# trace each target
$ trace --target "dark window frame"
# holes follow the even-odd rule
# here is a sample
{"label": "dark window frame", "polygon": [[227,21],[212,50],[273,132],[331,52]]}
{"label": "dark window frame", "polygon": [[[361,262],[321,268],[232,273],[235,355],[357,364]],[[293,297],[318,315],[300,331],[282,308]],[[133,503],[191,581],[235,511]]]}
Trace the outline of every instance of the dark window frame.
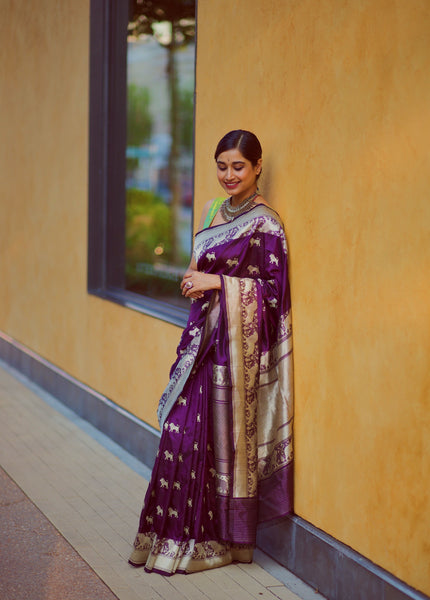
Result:
{"label": "dark window frame", "polygon": [[89,131],[89,170],[88,191],[89,197],[88,220],[88,292],[102,298],[181,327],[185,327],[189,310],[125,290],[125,233],[126,111],[127,46],[128,2],[118,2],[114,0],[91,0],[90,16]]}

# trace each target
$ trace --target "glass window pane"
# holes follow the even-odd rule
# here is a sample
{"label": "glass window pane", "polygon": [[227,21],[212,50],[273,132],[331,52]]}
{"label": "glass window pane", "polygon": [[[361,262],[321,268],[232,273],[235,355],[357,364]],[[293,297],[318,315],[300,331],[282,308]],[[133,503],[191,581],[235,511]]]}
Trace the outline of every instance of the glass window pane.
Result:
{"label": "glass window pane", "polygon": [[126,157],[127,165],[126,188],[126,289],[181,306],[189,306],[179,292],[179,283],[190,258],[192,239],[194,85],[195,47],[195,2],[188,0],[136,0],[130,3],[127,54],[127,144]]}

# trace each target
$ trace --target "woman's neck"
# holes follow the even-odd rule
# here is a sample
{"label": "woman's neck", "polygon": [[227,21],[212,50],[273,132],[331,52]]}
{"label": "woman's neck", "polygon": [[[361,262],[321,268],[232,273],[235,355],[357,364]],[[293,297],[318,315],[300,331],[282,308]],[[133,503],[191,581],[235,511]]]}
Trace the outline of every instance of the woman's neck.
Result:
{"label": "woman's neck", "polygon": [[251,191],[249,190],[243,194],[242,194],[235,196],[232,195],[231,198],[230,202],[233,207],[235,207],[258,195],[258,188],[256,187]]}

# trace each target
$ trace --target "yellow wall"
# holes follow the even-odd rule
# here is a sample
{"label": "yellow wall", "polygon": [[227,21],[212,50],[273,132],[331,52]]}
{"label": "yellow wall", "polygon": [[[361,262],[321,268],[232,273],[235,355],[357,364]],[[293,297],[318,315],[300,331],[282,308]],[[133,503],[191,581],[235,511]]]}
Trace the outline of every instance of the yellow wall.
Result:
{"label": "yellow wall", "polygon": [[290,244],[295,354],[296,430],[296,512],[422,591],[430,594],[430,421],[428,405],[430,382],[430,151],[430,5],[427,0],[373,0],[300,2],[296,0],[199,0],[197,80],[196,201],[200,208],[207,198],[218,194],[212,155],[218,139],[228,130],[241,127],[255,131],[262,141],[264,156],[262,188],[268,199],[285,219]]}
{"label": "yellow wall", "polygon": [[[430,6],[427,0],[321,0],[312,3],[295,0],[199,0],[196,155],[196,214],[208,198],[219,194],[212,156],[217,140],[229,129],[243,127],[257,131],[264,148],[263,192],[285,219],[290,243],[294,325],[296,404],[296,512],[425,593],[430,593],[429,567],[430,431],[426,402],[430,386],[429,200],[430,178]],[[0,329],[153,425],[157,401],[165,384],[180,329],[86,294],[87,230],[88,64],[89,1],[59,2],[40,0],[36,11],[24,11],[19,3],[0,0],[1,19],[0,126],[0,205]]]}
{"label": "yellow wall", "polygon": [[69,2],[39,1],[36,10],[25,10],[21,4],[0,0],[0,13],[8,16],[0,20],[0,38],[2,47],[0,109],[0,167],[2,174],[0,185],[1,218],[0,223],[0,329],[151,424],[156,425],[156,404],[165,384],[181,329],[88,295],[86,289],[87,270],[88,88],[89,51],[89,1]]}

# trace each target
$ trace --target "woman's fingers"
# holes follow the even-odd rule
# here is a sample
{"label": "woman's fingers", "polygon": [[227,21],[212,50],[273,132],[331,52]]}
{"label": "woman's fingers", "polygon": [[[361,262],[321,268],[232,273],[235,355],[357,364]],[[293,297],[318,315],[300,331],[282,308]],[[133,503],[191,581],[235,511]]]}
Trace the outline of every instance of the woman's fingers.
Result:
{"label": "woman's fingers", "polygon": [[191,283],[192,285],[192,281],[191,279],[192,275],[190,272],[189,274],[185,274],[181,282],[180,287],[182,291],[182,294],[185,295],[187,291],[186,290],[193,286],[188,285]]}
{"label": "woman's fingers", "polygon": [[181,283],[182,294],[187,297],[200,298],[203,296],[203,292],[212,289],[221,289],[221,283],[220,276],[212,274],[209,274],[197,271],[193,271],[185,275]]}

